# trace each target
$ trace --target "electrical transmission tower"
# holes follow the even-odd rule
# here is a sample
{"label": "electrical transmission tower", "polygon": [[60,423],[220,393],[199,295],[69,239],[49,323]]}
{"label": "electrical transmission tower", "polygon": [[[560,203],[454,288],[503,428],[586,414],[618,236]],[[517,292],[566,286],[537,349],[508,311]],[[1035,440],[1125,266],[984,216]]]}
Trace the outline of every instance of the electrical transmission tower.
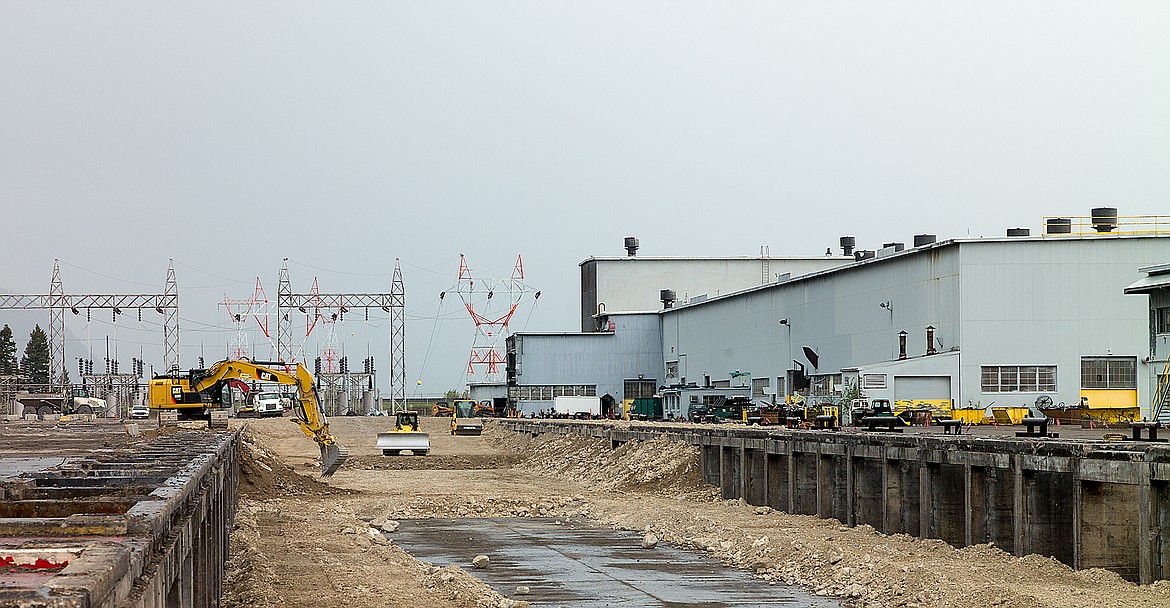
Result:
{"label": "electrical transmission tower", "polygon": [[[277,356],[281,362],[292,364],[303,358],[303,343],[319,321],[327,324],[343,319],[345,314],[361,309],[365,311],[365,320],[369,321],[369,308],[378,308],[390,314],[391,382],[392,396],[396,390],[405,403],[405,330],[402,322],[404,318],[405,295],[397,262],[390,293],[319,293],[315,279],[312,290],[308,293],[294,293],[288,271],[288,259],[285,257],[279,275],[277,306]],[[306,330],[299,346],[295,347],[291,316],[297,312],[306,316]],[[352,376],[356,383],[366,376],[374,377],[372,359],[366,372],[334,371]],[[395,367],[396,361],[400,362],[399,367]]]}
{"label": "electrical transmission tower", "polygon": [[399,261],[396,257],[391,289],[390,326],[390,343],[389,348],[390,370],[391,412],[395,413],[406,408],[406,383],[407,373],[406,369],[405,324],[405,291]]}
{"label": "electrical transmission tower", "polygon": [[233,342],[229,347],[228,358],[239,359],[250,357],[256,358],[249,349],[249,339],[245,328],[250,318],[254,319],[265,337],[271,342],[271,336],[269,330],[269,317],[273,312],[276,303],[269,301],[262,286],[260,278],[257,276],[254,291],[250,298],[245,300],[237,299],[230,299],[225,293],[224,300],[219,303],[226,311],[236,328],[236,332]]}
{"label": "electrical transmission tower", "polygon": [[64,292],[60,275],[58,259],[54,262],[49,294],[0,294],[0,309],[48,309],[49,315],[50,385],[58,385],[65,374],[65,331],[64,322],[66,309],[77,315],[84,309],[111,309],[115,318],[127,310],[137,310],[140,321],[142,309],[153,309],[164,317],[163,330],[164,362],[167,370],[179,368],[178,307],[178,290],[172,259],[169,263],[163,294],[91,294],[71,295]]}
{"label": "electrical transmission tower", "polygon": [[[475,278],[461,253],[457,283],[447,291],[455,291],[472,318],[475,328],[467,369],[469,379],[492,383],[501,381],[500,365],[505,362],[498,345],[509,331],[509,324],[526,294],[534,293],[534,300],[540,297],[540,293],[525,283],[522,258],[519,254],[509,279]],[[482,376],[477,376],[476,368],[482,369]]]}

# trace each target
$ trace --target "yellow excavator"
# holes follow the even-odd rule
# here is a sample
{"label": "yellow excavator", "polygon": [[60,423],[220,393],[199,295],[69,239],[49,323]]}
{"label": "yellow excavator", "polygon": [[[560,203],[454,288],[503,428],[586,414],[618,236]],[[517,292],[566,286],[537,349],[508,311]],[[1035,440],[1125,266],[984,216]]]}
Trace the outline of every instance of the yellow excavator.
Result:
{"label": "yellow excavator", "polygon": [[312,376],[301,364],[292,363],[251,361],[246,359],[227,359],[216,363],[206,369],[193,369],[188,372],[163,375],[150,380],[148,392],[150,407],[154,409],[175,409],[189,416],[204,416],[208,410],[220,410],[231,407],[231,392],[233,383],[255,381],[294,386],[298,389],[298,400],[293,407],[293,420],[309,438],[313,439],[320,447],[322,464],[322,476],[329,476],[336,472],[348,458],[348,450],[330,434],[327,419],[318,399]]}

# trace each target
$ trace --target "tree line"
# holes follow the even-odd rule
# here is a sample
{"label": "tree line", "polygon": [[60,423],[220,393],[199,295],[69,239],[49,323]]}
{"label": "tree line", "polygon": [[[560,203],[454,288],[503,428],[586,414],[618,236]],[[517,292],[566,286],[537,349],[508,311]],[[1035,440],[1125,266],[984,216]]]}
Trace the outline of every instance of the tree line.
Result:
{"label": "tree line", "polygon": [[23,354],[18,361],[17,357],[18,349],[13,337],[13,333],[9,325],[5,324],[0,330],[0,375],[20,375],[26,377],[30,383],[46,384],[50,382],[49,370],[50,362],[50,356],[47,336],[43,329],[38,324],[31,332]]}

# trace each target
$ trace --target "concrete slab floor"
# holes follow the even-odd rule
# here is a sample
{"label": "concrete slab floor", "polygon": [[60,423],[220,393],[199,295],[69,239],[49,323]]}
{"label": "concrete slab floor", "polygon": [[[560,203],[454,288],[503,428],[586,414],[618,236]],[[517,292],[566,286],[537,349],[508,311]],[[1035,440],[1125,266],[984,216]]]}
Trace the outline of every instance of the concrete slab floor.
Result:
{"label": "concrete slab floor", "polygon": [[[558,520],[547,518],[501,518],[493,519],[426,519],[401,521],[400,529],[386,537],[419,559],[439,566],[458,565],[510,598],[528,601],[533,607],[593,608],[610,607],[716,608],[729,607],[840,608],[841,601],[816,596],[794,587],[775,585],[753,578],[745,571],[728,568],[704,554],[661,544],[653,549],[643,549],[639,533],[596,527],[582,520]],[[476,569],[470,565],[475,555],[488,555],[492,563],[485,569]],[[528,586],[532,592],[522,596],[515,593],[517,586]]]}

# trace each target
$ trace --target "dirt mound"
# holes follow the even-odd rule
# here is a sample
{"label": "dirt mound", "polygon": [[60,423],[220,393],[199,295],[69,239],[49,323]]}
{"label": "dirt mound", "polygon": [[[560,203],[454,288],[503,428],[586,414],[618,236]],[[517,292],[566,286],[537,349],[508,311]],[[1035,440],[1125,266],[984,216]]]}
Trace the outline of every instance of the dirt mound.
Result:
{"label": "dirt mound", "polygon": [[511,434],[510,445],[527,455],[518,466],[523,469],[542,476],[554,476],[583,482],[592,487],[614,491],[631,491],[682,498],[706,499],[715,495],[715,490],[702,482],[698,446],[662,439],[628,442],[612,450],[608,441],[584,436],[543,436],[539,438],[526,440]]}
{"label": "dirt mound", "polygon": [[319,495],[355,493],[353,490],[340,489],[298,473],[274,454],[265,448],[259,438],[246,428],[241,434],[240,453],[240,491],[242,495],[256,497]]}
{"label": "dirt mound", "polygon": [[363,456],[351,457],[345,466],[349,469],[368,470],[477,470],[511,468],[523,459],[520,455],[465,456],[461,455],[432,455],[425,456]]}

